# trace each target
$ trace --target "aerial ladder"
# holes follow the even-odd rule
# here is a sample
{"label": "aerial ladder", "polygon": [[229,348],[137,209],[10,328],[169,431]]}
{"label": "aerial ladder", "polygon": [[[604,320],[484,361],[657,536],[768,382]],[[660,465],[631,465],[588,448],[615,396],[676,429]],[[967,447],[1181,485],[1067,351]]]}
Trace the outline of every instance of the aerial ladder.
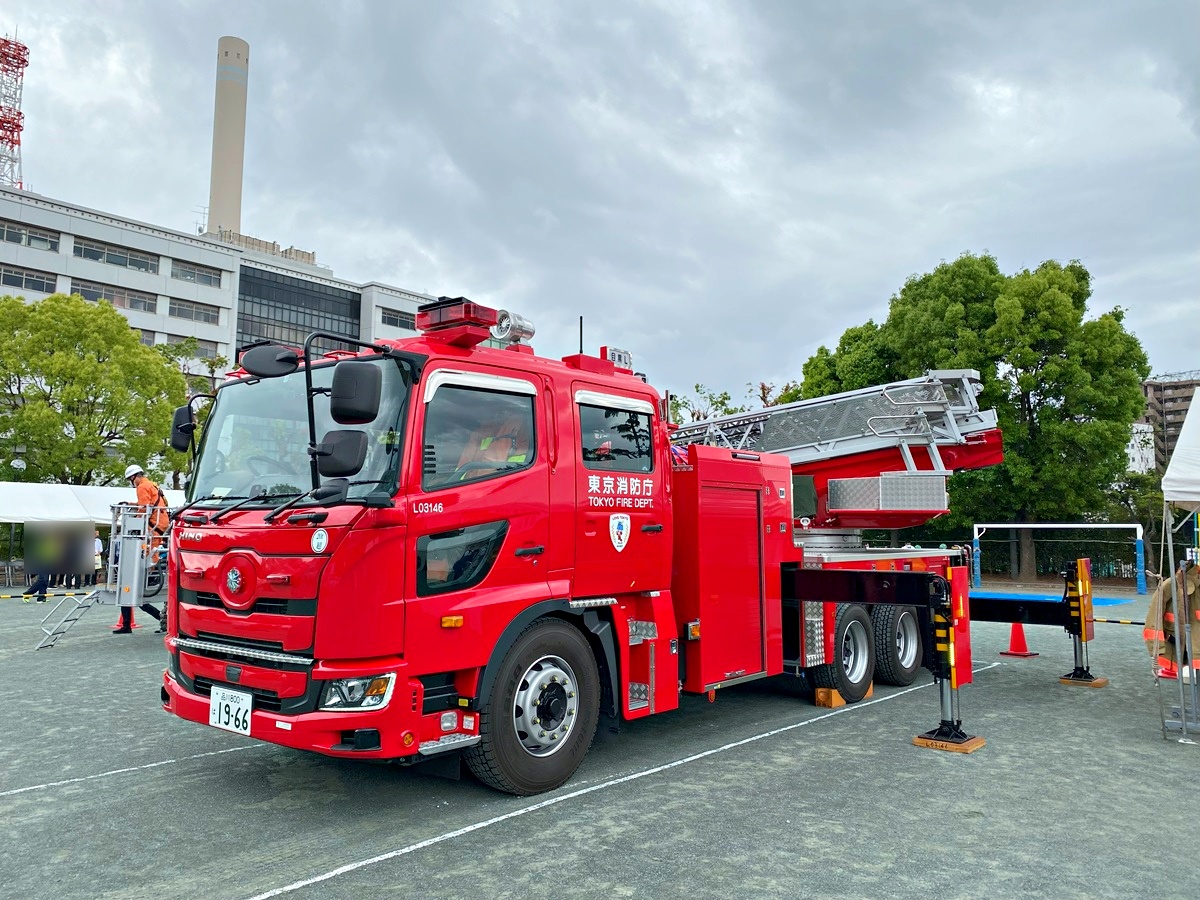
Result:
{"label": "aerial ladder", "polygon": [[976,370],[929,370],[925,376],[679,426],[670,435],[673,445],[697,443],[724,446],[736,452],[768,452],[786,455],[792,464],[798,538],[804,531],[873,528],[898,528],[921,524],[947,511],[946,477],[956,471],[990,466],[1002,462],[1002,446],[995,411],[979,409],[980,377]]}

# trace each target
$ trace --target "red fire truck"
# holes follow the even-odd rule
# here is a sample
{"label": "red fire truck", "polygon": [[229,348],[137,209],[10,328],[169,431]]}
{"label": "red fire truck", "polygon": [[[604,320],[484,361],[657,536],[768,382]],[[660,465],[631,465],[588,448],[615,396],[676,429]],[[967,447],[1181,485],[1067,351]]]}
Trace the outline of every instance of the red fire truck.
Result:
{"label": "red fire truck", "polygon": [[865,548],[860,529],[915,524],[945,512],[947,474],[1000,461],[994,414],[977,409],[977,374],[960,370],[680,428],[667,423],[665,399],[633,373],[629,356],[615,349],[552,360],[534,355],[525,320],[456,297],[421,307],[414,338],[321,353],[343,337],[315,332],[301,351],[266,342],[243,350],[239,367],[217,390],[202,430],[189,404],[176,412],[171,445],[196,452],[187,505],[175,514],[169,562],[169,663],[161,686],[163,707],[177,716],[270,742],[339,757],[423,764],[454,775],[463,759],[484,783],[520,795],[553,789],[572,776],[599,731],[678,707],[682,693],[709,694],[741,682],[771,677],[793,690],[833,689],[849,703],[865,696],[873,680],[909,684],[923,665],[942,683],[942,721],[930,739],[962,741],[952,690],[970,679],[964,551]]}

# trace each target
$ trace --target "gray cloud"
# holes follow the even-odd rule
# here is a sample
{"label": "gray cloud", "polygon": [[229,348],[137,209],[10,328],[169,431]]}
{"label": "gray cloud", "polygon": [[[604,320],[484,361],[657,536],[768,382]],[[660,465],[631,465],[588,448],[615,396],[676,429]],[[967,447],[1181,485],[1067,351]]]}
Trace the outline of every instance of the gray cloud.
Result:
{"label": "gray cloud", "polygon": [[804,359],[850,326],[886,316],[888,299],[908,277],[967,251],[991,250],[1007,272],[1051,258],[1082,259],[1096,277],[1092,313],[1121,305],[1159,372],[1196,367],[1194,320],[1200,301],[1197,9],[1192,3],[1034,3],[862,2],[851,4],[649,2],[565,3],[111,3],[97,16],[95,3],[14,0],[7,21],[32,48],[26,83],[25,174],[34,191],[187,231],[207,195],[214,52],[220,34],[237,34],[252,45],[243,230],[314,251],[340,275],[513,307],[538,323],[540,352],[574,353],[583,314],[588,343],[627,346],[657,386],[686,391],[697,381],[740,395],[745,382],[797,380]]}

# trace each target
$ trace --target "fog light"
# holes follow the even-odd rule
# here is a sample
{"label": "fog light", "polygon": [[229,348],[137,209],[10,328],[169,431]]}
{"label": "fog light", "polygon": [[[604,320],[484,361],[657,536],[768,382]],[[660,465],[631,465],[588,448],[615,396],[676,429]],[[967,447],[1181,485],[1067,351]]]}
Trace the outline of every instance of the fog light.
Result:
{"label": "fog light", "polygon": [[395,678],[394,672],[380,675],[332,680],[324,688],[320,709],[338,711],[360,711],[384,708],[390,698]]}
{"label": "fog light", "polygon": [[443,732],[449,732],[457,730],[458,724],[458,714],[454,711],[449,711],[441,714],[440,721],[440,727]]}

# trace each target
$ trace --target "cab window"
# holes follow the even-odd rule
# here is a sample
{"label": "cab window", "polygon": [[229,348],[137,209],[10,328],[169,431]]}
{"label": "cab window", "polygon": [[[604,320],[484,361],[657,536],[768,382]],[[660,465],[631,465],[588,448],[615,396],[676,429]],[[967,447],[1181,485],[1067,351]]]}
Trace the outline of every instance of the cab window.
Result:
{"label": "cab window", "polygon": [[532,465],[536,456],[533,396],[457,385],[441,385],[427,404],[423,448],[422,487],[426,490],[443,488],[525,469]]}
{"label": "cab window", "polygon": [[601,406],[580,405],[581,458],[588,469],[645,473],[653,471],[653,455],[651,433],[651,416],[647,413]]}

